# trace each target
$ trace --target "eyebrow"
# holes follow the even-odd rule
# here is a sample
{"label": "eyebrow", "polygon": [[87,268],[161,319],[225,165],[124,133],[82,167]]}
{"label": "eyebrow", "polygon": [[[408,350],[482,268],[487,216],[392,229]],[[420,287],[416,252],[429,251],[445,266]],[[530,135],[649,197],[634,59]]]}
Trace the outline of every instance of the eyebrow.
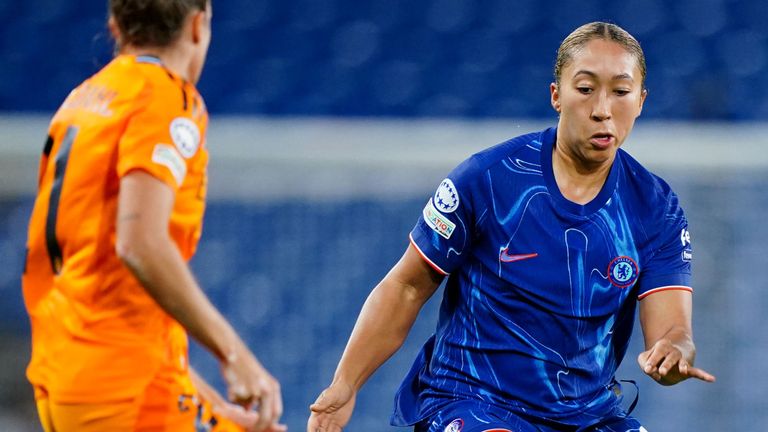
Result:
{"label": "eyebrow", "polygon": [[[620,73],[622,74],[613,75],[612,80],[628,80],[633,81],[633,79],[631,75],[627,73]],[[598,78],[597,74],[591,71],[587,70],[579,70],[574,74],[574,78],[582,74],[587,75],[593,78]]]}

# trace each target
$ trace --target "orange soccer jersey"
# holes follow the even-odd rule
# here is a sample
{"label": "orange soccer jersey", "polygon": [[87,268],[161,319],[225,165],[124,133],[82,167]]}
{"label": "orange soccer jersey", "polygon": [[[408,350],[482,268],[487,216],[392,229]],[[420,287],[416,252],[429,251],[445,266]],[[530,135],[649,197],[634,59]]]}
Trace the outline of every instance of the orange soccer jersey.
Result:
{"label": "orange soccer jersey", "polygon": [[54,116],[40,166],[39,188],[29,226],[27,260],[23,281],[24,299],[32,322],[32,357],[27,373],[31,382],[57,403],[100,403],[135,398],[157,374],[177,371],[179,380],[187,381],[187,334],[153,300],[115,254],[116,214],[120,178],[135,170],[146,171],[175,190],[175,202],[168,230],[185,260],[192,257],[200,236],[206,195],[207,159],[205,136],[208,118],[204,104],[195,87],[163,67],[155,57],[122,55],[74,90]]}

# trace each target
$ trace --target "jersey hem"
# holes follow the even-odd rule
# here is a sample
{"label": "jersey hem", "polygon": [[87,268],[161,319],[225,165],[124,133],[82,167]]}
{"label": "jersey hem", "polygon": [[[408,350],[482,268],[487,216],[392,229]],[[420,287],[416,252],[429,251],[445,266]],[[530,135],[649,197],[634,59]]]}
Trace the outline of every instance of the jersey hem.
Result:
{"label": "jersey hem", "polygon": [[636,299],[641,300],[652,294],[663,291],[676,290],[680,290],[684,291],[693,292],[693,288],[686,286],[664,286],[662,287],[654,288],[640,295]]}
{"label": "jersey hem", "polygon": [[449,276],[449,273],[440,268],[440,267],[427,257],[427,256],[419,247],[413,238],[412,234],[409,234],[409,238],[410,242],[414,247],[419,254],[433,269],[437,271],[441,274],[445,276]]}

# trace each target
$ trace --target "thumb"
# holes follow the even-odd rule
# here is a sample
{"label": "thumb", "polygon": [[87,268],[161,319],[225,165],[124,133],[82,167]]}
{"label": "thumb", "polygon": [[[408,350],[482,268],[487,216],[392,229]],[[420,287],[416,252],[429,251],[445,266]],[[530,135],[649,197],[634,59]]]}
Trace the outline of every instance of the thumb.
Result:
{"label": "thumb", "polygon": [[260,416],[258,412],[251,410],[246,410],[237,405],[228,405],[227,409],[221,411],[221,415],[238,425],[246,429],[253,427],[259,420]]}
{"label": "thumb", "polygon": [[650,354],[650,350],[648,351],[644,351],[639,354],[637,358],[637,361],[641,368],[644,369],[644,367]]}
{"label": "thumb", "polygon": [[329,409],[333,403],[332,398],[328,397],[328,389],[324,389],[318,397],[314,403],[310,405],[310,410],[316,412],[323,412]]}

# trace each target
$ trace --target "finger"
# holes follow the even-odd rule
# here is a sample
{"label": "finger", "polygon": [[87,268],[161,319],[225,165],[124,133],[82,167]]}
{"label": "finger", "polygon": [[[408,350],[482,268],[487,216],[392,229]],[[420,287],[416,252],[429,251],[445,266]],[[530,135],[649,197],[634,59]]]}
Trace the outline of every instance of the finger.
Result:
{"label": "finger", "polygon": [[243,383],[236,380],[230,380],[228,387],[228,399],[232,402],[244,407],[245,409],[249,409],[253,399],[252,393],[248,391],[246,387]]}
{"label": "finger", "polygon": [[667,355],[668,351],[658,344],[656,344],[652,349],[643,367],[646,374],[650,374],[658,372],[658,366],[662,363],[664,359]]}
{"label": "finger", "polygon": [[270,383],[271,387],[270,390],[265,393],[265,397],[262,402],[266,405],[265,408],[269,413],[271,417],[270,430],[278,425],[278,421],[282,413],[282,400],[279,392],[279,388],[276,383]]}
{"label": "finger", "polygon": [[259,417],[257,413],[252,411],[248,411],[243,413],[232,416],[224,416],[231,421],[242,427],[246,429],[253,427],[258,421]]}
{"label": "finger", "polygon": [[717,377],[701,369],[694,367],[689,367],[687,376],[699,379],[706,382],[715,382]]}
{"label": "finger", "polygon": [[330,404],[326,401],[326,396],[328,389],[322,391],[314,403],[310,405],[310,410],[314,412],[318,412],[318,413],[326,411],[329,407]]}
{"label": "finger", "polygon": [[331,425],[331,421],[329,417],[324,415],[318,415],[313,413],[310,417],[307,428],[307,432],[327,432],[331,430],[330,425]]}
{"label": "finger", "polygon": [[244,408],[244,409],[249,410],[253,402],[253,397],[247,396],[245,392],[240,392],[228,391],[228,400],[233,403]]}
{"label": "finger", "polygon": [[655,371],[654,366],[650,359],[655,349],[655,346],[649,350],[642,352],[638,357],[638,363],[643,372],[649,375],[653,374]]}
{"label": "finger", "polygon": [[259,402],[258,411],[260,415],[260,420],[258,424],[261,428],[260,430],[266,429],[270,425],[276,420],[274,417],[274,397],[270,391],[264,391],[261,398]]}
{"label": "finger", "polygon": [[307,424],[307,432],[318,432],[323,430],[320,424],[320,422],[315,413],[311,414]]}
{"label": "finger", "polygon": [[284,411],[284,407],[282,399],[281,390],[279,383],[275,382],[274,387],[275,400],[274,409],[274,417],[275,421],[280,419]]}
{"label": "finger", "polygon": [[668,352],[659,366],[658,371],[660,375],[665,376],[677,365],[679,365],[682,360],[682,356],[680,352],[676,350],[671,350],[673,351]]}
{"label": "finger", "polygon": [[232,421],[242,427],[247,428],[245,429],[252,427],[258,420],[258,414],[253,411],[247,411],[241,407],[241,406],[227,403],[227,405],[221,413],[224,417]]}
{"label": "finger", "polygon": [[283,424],[273,423],[270,427],[268,431],[271,432],[283,432],[287,431],[287,426]]}
{"label": "finger", "polygon": [[645,369],[645,365],[649,356],[651,351],[649,349],[648,351],[644,351],[639,354],[637,358],[637,362],[640,368],[643,370]]}

